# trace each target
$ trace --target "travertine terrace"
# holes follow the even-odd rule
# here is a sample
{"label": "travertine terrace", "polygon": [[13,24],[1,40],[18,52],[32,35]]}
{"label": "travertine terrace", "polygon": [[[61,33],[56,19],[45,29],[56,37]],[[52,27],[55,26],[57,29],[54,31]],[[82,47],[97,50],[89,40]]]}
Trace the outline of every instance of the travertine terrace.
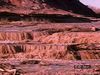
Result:
{"label": "travertine terrace", "polygon": [[[77,0],[62,0],[64,1],[56,0],[1,0],[0,3],[0,55],[0,75],[93,75],[99,75],[100,73],[100,23],[99,19],[100,15],[95,13],[89,8],[81,3]],[[76,11],[80,9],[80,12]],[[74,5],[69,5],[72,4]],[[79,7],[74,7],[77,6]]]}

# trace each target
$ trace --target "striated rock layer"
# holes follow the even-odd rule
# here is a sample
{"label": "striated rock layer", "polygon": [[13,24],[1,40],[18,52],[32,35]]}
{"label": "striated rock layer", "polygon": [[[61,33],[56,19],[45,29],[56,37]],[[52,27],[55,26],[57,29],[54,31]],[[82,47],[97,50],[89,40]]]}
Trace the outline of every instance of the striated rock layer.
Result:
{"label": "striated rock layer", "polygon": [[5,26],[1,25],[0,34],[0,58],[31,58],[52,59],[57,59],[74,60],[79,60],[100,59],[100,48],[99,43],[100,45],[100,38],[99,40],[100,35],[99,31],[100,25],[95,23],[97,25],[92,26],[88,24],[87,25],[79,24],[59,24],[55,23],[57,24],[52,23],[54,24],[43,24],[19,25],[7,25]]}
{"label": "striated rock layer", "polygon": [[77,32],[79,33],[73,32],[64,32],[54,33],[50,34],[50,32],[0,32],[0,42],[4,41],[8,41],[6,40],[11,41],[17,41],[21,42],[34,41],[44,43],[55,44],[59,44],[74,43],[99,43],[100,41],[99,36],[100,38],[100,34],[97,32],[89,33],[91,32]]}
{"label": "striated rock layer", "polygon": [[[71,14],[75,14],[75,13],[87,16],[96,17],[97,17],[96,13],[92,10],[83,4],[78,0],[62,0],[64,1],[56,0],[4,0],[0,1],[0,3],[2,6],[3,3],[3,7],[1,6],[1,7],[0,10],[1,8],[0,12],[8,12],[20,14],[31,14],[29,13],[34,14],[60,14],[64,15],[62,14],[68,14],[66,15]],[[7,7],[9,8],[4,8]],[[77,14],[76,16],[78,16]],[[11,11],[12,10],[14,11]]]}
{"label": "striated rock layer", "polygon": [[[86,6],[79,2],[79,0],[62,0],[64,1],[58,0],[0,0],[0,20],[1,18],[0,25],[0,75],[19,75],[21,74],[28,75],[75,75],[86,74],[86,75],[90,74],[94,74],[99,75],[100,73],[99,58],[100,60],[100,23],[97,19],[91,18],[90,17],[98,17],[97,14],[90,9]],[[43,19],[40,24],[38,19],[40,18]],[[51,23],[50,21],[56,21],[58,23]],[[37,21],[33,21],[35,16]],[[46,23],[47,19],[51,20],[47,22]],[[32,19],[30,23],[29,19]],[[20,21],[22,19],[25,21]],[[61,22],[58,24],[59,20]],[[8,19],[7,22],[5,19]],[[9,20],[11,21],[9,23],[8,20]],[[89,17],[85,17],[85,16],[89,16]]]}
{"label": "striated rock layer", "polygon": [[[77,60],[94,59],[100,59],[100,53],[99,48],[100,50],[99,43],[100,42],[99,37],[100,37],[99,32],[68,32],[67,31],[63,32],[55,32],[51,34],[50,35],[50,31],[35,31],[33,32],[0,32],[0,52],[1,58],[13,58],[11,57],[20,58],[39,58],[48,59],[46,58],[55,59],[60,59],[73,60]],[[79,46],[76,44],[80,44]],[[23,57],[22,55],[23,53]],[[73,45],[74,44],[76,45]]]}

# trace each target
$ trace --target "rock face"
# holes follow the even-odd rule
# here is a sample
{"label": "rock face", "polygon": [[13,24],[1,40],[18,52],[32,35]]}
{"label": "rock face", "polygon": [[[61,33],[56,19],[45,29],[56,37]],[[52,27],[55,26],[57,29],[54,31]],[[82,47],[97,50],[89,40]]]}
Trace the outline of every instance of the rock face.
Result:
{"label": "rock face", "polygon": [[[27,28],[31,31],[26,31],[25,27],[29,27],[29,25],[25,26],[23,30],[23,25],[22,27],[18,27],[14,28],[13,26],[7,29],[7,31],[6,32],[7,25],[5,29],[2,25],[1,27],[0,38],[0,58],[15,58],[13,57],[20,58],[30,58],[47,59],[57,59],[74,60],[78,60],[95,59],[100,59],[100,55],[99,57],[100,52],[99,49],[100,49],[99,44],[100,38],[99,40],[100,34],[100,33],[95,31],[90,28],[93,26],[89,27],[85,26],[87,25],[83,25],[83,27],[75,25],[75,26],[59,24],[61,25],[47,25],[41,24],[40,28],[39,25],[35,26],[37,29],[34,28],[34,25],[29,28]],[[84,26],[88,27],[87,28],[84,28]],[[21,31],[19,30],[17,29],[21,29]]]}
{"label": "rock face", "polygon": [[[20,7],[26,7],[24,9],[28,8],[29,9],[32,11],[34,10],[37,11],[37,9],[42,11],[41,12],[43,11],[41,10],[48,12],[47,11],[51,12],[49,10],[53,9],[51,8],[60,9],[66,11],[67,11],[75,13],[80,14],[87,16],[96,16],[96,15],[91,9],[84,5],[78,0],[62,0],[64,1],[58,0],[2,0],[0,3],[1,5],[2,3],[5,4],[7,3],[8,5],[8,3],[12,5],[16,5],[14,6],[22,8]],[[44,9],[50,9],[48,10],[43,10]],[[26,12],[31,12],[29,10]],[[38,12],[40,12],[39,10]],[[53,11],[52,13],[54,13]]]}
{"label": "rock face", "polygon": [[[100,73],[100,66],[98,66],[100,63],[100,21],[98,22],[94,20],[96,19],[91,17],[96,17],[96,14],[90,9],[86,6],[79,2],[79,0],[27,0],[0,0],[0,75],[80,75],[79,73],[88,75],[89,74],[95,74],[91,72],[93,72],[97,75],[99,75]],[[12,72],[15,74],[9,73],[7,72]],[[90,17],[85,17],[87,16],[92,16]],[[56,22],[57,23],[52,23],[52,22]]]}
{"label": "rock face", "polygon": [[89,8],[93,10],[96,14],[100,14],[100,8],[96,8],[91,6],[88,6]]}
{"label": "rock face", "polygon": [[[87,15],[85,16],[92,16],[96,14],[93,12],[93,11],[83,4],[78,0],[62,0],[64,1],[58,0],[54,0],[56,1],[51,0],[47,0],[47,4],[48,4],[53,7],[55,7],[59,9],[59,8],[67,11],[71,11],[75,13]],[[86,13],[87,12],[89,13]]]}

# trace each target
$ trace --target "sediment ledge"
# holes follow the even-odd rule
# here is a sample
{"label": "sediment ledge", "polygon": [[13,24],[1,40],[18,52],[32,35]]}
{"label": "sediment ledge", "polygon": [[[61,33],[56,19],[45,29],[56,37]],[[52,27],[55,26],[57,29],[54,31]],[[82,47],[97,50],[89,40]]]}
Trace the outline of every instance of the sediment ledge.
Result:
{"label": "sediment ledge", "polygon": [[[38,75],[39,73],[39,75],[44,74],[42,75],[46,74],[49,75],[47,74],[55,75],[59,75],[57,74],[61,75],[63,74],[64,75],[69,74],[73,75],[76,74],[80,74],[79,72],[81,72],[81,74],[97,74],[97,75],[100,74],[100,68],[99,63],[100,65],[100,60],[93,60],[77,61],[70,61],[62,60],[58,60],[44,59],[45,60],[37,59],[29,59],[19,60],[14,59],[12,60],[6,60],[8,61],[4,60],[0,60],[0,69],[4,70],[6,72],[4,73],[12,74],[16,73],[14,74],[26,74],[24,75],[29,74],[34,74]],[[9,70],[10,72],[7,71]],[[1,68],[2,67],[4,68]]]}

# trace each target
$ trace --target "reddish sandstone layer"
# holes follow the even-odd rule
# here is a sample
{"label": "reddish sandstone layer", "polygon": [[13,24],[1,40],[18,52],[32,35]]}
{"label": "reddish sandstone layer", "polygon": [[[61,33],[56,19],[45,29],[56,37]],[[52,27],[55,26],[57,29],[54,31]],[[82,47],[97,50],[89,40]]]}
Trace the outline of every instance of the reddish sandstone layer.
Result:
{"label": "reddish sandstone layer", "polygon": [[[14,57],[19,58],[44,58],[48,59],[46,58],[58,59],[75,60],[93,59],[98,59],[100,58],[99,53],[100,53],[99,49],[100,49],[98,46],[100,45],[87,45],[90,44],[97,44],[95,43],[99,44],[99,36],[100,38],[99,32],[76,32],[78,33],[74,32],[55,32],[51,34],[50,35],[50,30],[49,32],[47,31],[40,32],[35,31],[33,32],[1,32],[0,35],[1,44],[0,45],[1,57],[4,58]],[[74,52],[73,53],[74,49],[69,48],[67,44],[71,43],[69,44],[73,43],[80,44],[84,43],[86,45],[82,45],[78,47],[80,49],[77,49],[77,46],[75,50],[78,50]],[[20,55],[24,54],[23,55],[23,56]],[[30,43],[31,41],[31,45]],[[13,44],[10,44],[11,43]]]}
{"label": "reddish sandstone layer", "polygon": [[[56,24],[50,24],[52,23],[44,24],[39,24],[37,23],[33,24],[29,24],[25,22],[21,23],[16,22],[16,24],[12,23],[6,23],[6,25],[1,23],[0,28],[0,70],[3,71],[7,69],[4,67],[9,66],[7,67],[8,69],[7,70],[12,70],[16,71],[16,75],[18,72],[18,75],[20,74],[31,75],[57,75],[71,75],[80,74],[80,72],[83,74],[100,74],[100,70],[99,63],[98,64],[100,57],[100,38],[99,40],[100,34],[100,23],[95,23],[93,21],[87,21],[89,22],[93,22],[93,23],[87,23],[87,25],[84,24],[86,23],[82,23],[76,24],[76,18],[72,18],[69,20],[68,18],[68,21],[72,20],[71,23],[74,21],[74,23],[72,24],[65,24],[67,23],[61,24],[62,23]],[[5,0],[6,4],[2,5],[5,6],[0,8],[0,12],[4,12],[2,13],[9,15],[13,14],[11,17],[15,15],[12,13],[16,13],[22,15],[21,14],[39,14],[51,14],[55,15],[56,14],[61,14],[57,16],[60,16],[64,14],[69,15],[71,15],[75,17],[80,17],[78,15],[74,14],[74,16],[72,12],[76,13],[76,12],[80,13],[81,14],[93,16],[94,12],[93,12],[85,6],[81,4],[81,6],[78,0],[62,0],[64,1],[58,0],[46,0],[46,2],[41,3],[41,1],[39,0]],[[73,66],[78,65],[80,66],[81,63],[83,67],[83,65],[86,64],[90,64],[88,69],[78,69]],[[67,60],[95,60],[93,59],[97,60],[92,62],[86,61],[77,61],[79,62],[73,61],[66,61]],[[6,72],[6,75],[10,75],[11,74],[7,72],[8,71],[4,72],[4,75]],[[77,22],[79,22],[79,20],[85,20],[83,19],[77,18]],[[20,63],[18,62],[23,60],[26,59],[26,61],[24,61],[19,64]],[[13,60],[9,60],[12,59],[18,59],[19,61]],[[43,62],[37,60],[33,60],[34,59],[39,59]],[[49,1],[54,1],[51,3],[47,2]],[[81,9],[82,9],[81,12],[78,12]],[[47,61],[43,61],[45,59],[47,59]],[[9,13],[4,13],[5,12],[11,12]],[[30,60],[27,59],[32,59],[32,61]],[[47,17],[50,18],[50,17],[51,16]],[[63,63],[65,61],[67,62]],[[96,65],[96,67],[93,66]],[[69,18],[71,17],[66,17]],[[9,59],[7,60],[4,59]],[[49,60],[51,59],[52,61]]]}
{"label": "reddish sandstone layer", "polygon": [[98,32],[92,32],[94,33],[88,32],[77,32],[79,33],[73,32],[64,32],[54,33],[50,34],[50,32],[0,32],[0,39],[1,43],[3,41],[9,40],[7,41],[20,41],[18,42],[23,41],[35,41],[44,43],[57,44],[73,43],[99,43],[100,39],[99,38],[100,36]]}
{"label": "reddish sandstone layer", "polygon": [[[52,1],[54,0],[7,0],[9,1],[5,1],[4,6],[6,6],[3,8],[3,7],[0,8],[0,12],[10,12],[20,14],[28,14],[32,13],[33,14],[39,14],[37,13],[42,14],[63,14],[61,15],[66,14],[64,15],[68,14],[66,15],[71,14],[75,14],[75,13],[83,15],[88,16],[96,17],[95,11],[94,13],[91,9],[84,5],[80,2],[77,0],[62,0],[64,1],[56,0]],[[6,4],[10,3],[10,4],[10,8],[8,4],[8,6],[5,4],[8,3]],[[15,7],[11,6],[11,5],[15,5]],[[9,7],[7,8],[5,8],[5,7]],[[2,0],[1,3],[2,5]],[[78,16],[77,14],[76,16]]]}

